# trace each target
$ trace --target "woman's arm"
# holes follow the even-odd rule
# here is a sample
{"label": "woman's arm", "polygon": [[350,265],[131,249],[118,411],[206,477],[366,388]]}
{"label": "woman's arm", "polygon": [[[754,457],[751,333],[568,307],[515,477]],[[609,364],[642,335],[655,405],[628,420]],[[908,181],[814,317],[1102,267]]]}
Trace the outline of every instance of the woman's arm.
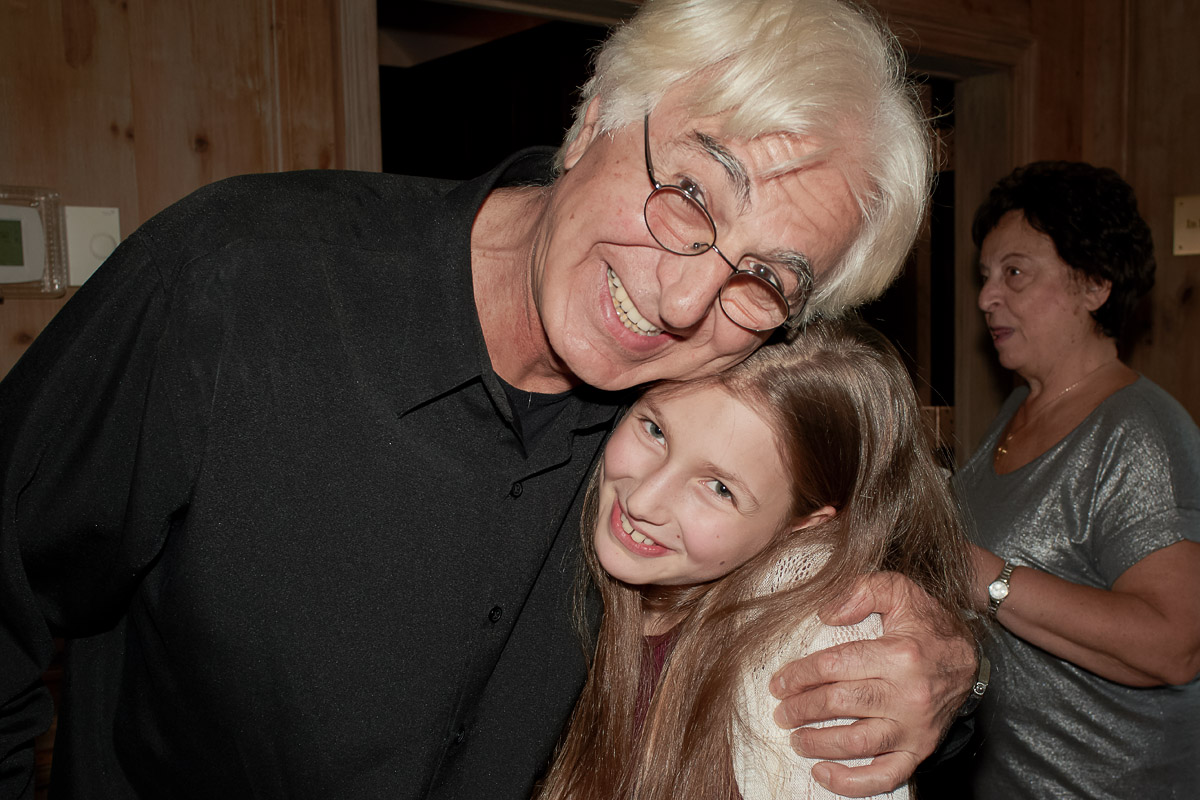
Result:
{"label": "woman's arm", "polygon": [[[1080,585],[1031,567],[1017,566],[1010,577],[1010,593],[998,609],[996,620],[1013,634],[1053,654],[1109,680],[1133,686],[1176,685],[1190,682],[1200,670],[1200,542],[1180,541],[1152,553],[1125,571],[1108,590]],[[976,589],[982,601],[986,603],[986,586],[1000,574],[1004,561],[987,550],[975,546],[973,553]]]}

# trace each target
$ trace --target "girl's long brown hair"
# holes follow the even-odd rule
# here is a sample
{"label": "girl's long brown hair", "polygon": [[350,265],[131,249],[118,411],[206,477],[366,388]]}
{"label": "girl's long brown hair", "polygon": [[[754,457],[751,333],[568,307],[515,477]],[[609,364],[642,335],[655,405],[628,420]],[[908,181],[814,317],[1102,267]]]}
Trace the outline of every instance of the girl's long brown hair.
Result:
{"label": "girl's long brown hair", "polygon": [[[581,527],[590,581],[601,590],[604,612],[589,676],[554,762],[538,794],[539,800],[666,800],[677,797],[734,798],[731,736],[738,712],[735,701],[743,672],[768,644],[788,635],[826,602],[846,592],[858,575],[875,570],[894,570],[907,576],[939,602],[960,625],[945,635],[979,634],[969,595],[967,546],[945,476],[935,462],[910,379],[889,342],[870,326],[855,320],[820,320],[785,342],[767,345],[738,366],[702,382],[656,385],[649,392],[687,391],[696,386],[720,386],[760,413],[775,430],[794,491],[793,517],[802,517],[828,504],[838,510],[834,518],[815,526],[776,537],[764,551],[726,576],[708,584],[667,592],[656,590],[655,604],[667,603],[678,634],[640,731],[634,716],[645,650],[643,623],[646,597],[641,589],[614,580],[599,566],[594,549],[597,476],[593,477]],[[828,553],[829,558],[811,579],[761,594],[773,568],[789,555]]]}

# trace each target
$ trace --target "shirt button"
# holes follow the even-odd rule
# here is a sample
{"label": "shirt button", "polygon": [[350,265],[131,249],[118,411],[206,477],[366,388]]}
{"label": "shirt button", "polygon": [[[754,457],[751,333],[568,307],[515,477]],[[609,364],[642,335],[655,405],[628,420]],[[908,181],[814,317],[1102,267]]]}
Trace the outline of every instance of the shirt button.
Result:
{"label": "shirt button", "polygon": [[493,623],[499,622],[503,615],[503,609],[499,606],[494,606],[490,611],[487,618]]}
{"label": "shirt button", "polygon": [[521,482],[516,482],[511,485],[510,491],[510,496],[514,498],[518,498],[522,495],[523,491],[523,487]]}

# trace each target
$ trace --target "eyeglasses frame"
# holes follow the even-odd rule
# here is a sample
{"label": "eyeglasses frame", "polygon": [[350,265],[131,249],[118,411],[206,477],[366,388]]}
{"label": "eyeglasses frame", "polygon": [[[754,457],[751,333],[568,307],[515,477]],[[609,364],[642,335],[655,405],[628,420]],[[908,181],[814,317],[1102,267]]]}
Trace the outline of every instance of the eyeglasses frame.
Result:
{"label": "eyeglasses frame", "polygon": [[[662,184],[656,178],[653,171],[649,133],[649,112],[644,117],[644,149],[647,174],[652,187],[643,206],[643,219],[648,231],[659,246],[671,253],[687,257],[702,255],[710,250],[718,255],[732,271],[718,290],[718,301],[723,313],[736,325],[754,333],[768,333],[787,323],[793,317],[791,305],[781,287],[771,280],[752,270],[742,268],[733,263],[716,245],[717,229],[711,214],[704,204],[683,187],[675,184]],[[674,192],[680,194],[703,213],[712,231],[712,241],[702,249],[691,252],[681,252],[668,246],[660,240],[650,224],[647,210],[652,199],[661,192]],[[778,295],[785,310],[784,319],[771,328],[753,328],[738,322],[724,307],[723,292],[733,278],[740,274],[744,274],[762,283]],[[797,313],[807,304],[807,290],[800,300],[801,305]],[[808,282],[811,287],[811,275]]]}

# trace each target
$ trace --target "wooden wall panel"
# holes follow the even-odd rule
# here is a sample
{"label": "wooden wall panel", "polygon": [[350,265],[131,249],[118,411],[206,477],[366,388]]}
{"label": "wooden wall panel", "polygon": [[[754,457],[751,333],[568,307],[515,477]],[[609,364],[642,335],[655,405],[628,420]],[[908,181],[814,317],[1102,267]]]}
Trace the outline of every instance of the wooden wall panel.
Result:
{"label": "wooden wall panel", "polygon": [[343,159],[338,166],[355,170],[381,171],[382,165],[379,54],[379,33],[375,0],[340,0],[337,4],[337,48],[340,58],[340,79],[337,92],[338,150]]}
{"label": "wooden wall panel", "polygon": [[1133,352],[1133,366],[1170,391],[1200,422],[1200,256],[1173,256],[1173,202],[1175,195],[1200,194],[1200,157],[1197,153],[1197,133],[1200,129],[1200,23],[1193,0],[1140,0],[1131,8],[1131,90],[1129,168],[1126,175],[1137,193],[1141,210],[1153,230],[1158,264],[1156,286],[1152,295],[1151,331]]}
{"label": "wooden wall panel", "polygon": [[878,9],[900,38],[907,38],[905,27],[913,20],[935,21],[946,26],[967,30],[986,32],[1001,30],[1027,31],[1031,29],[1032,10],[1035,0],[871,0],[870,5]]}
{"label": "wooden wall panel", "polygon": [[287,169],[294,165],[309,165],[324,169],[343,166],[335,152],[337,144],[335,110],[338,74],[336,53],[337,31],[331,0],[293,0],[274,9],[274,36],[262,37],[262,41],[271,43],[269,70],[273,75],[276,89],[269,101],[268,121],[276,124],[280,133],[278,151],[275,155],[276,169]]}
{"label": "wooden wall panel", "polygon": [[1013,384],[1010,377],[998,364],[975,301],[977,289],[975,248],[969,236],[970,220],[993,182],[1019,163],[1029,159],[1038,123],[1034,109],[1037,86],[1037,41],[1031,31],[1032,17],[1029,5],[1023,2],[989,3],[986,9],[945,1],[935,4],[885,0],[877,4],[910,54],[917,69],[956,79],[954,160],[955,224],[955,300],[953,309],[930,309],[930,313],[953,313],[955,337],[953,433],[955,458],[960,464],[969,457]]}
{"label": "wooden wall panel", "polygon": [[[276,55],[307,34],[292,22],[293,3],[276,18],[273,0],[180,0],[172,3],[139,3],[130,5],[131,61],[134,127],[141,193],[138,216],[143,220],[198,187],[225,176],[281,169],[300,159],[296,150],[305,148],[329,154],[334,144],[328,73],[321,81],[311,84],[313,73],[299,69],[293,74],[276,70]],[[329,54],[312,52],[313,69],[329,68]],[[312,85],[312,97],[292,98],[298,85]],[[284,123],[303,118],[302,130],[293,131]],[[327,104],[322,113],[312,113],[322,94]],[[318,156],[308,164],[321,167]],[[324,125],[324,141],[320,139],[320,126]]]}
{"label": "wooden wall panel", "polygon": [[1081,103],[1081,158],[1096,164],[1110,167],[1125,175],[1129,167],[1130,77],[1131,62],[1130,29],[1131,0],[1094,0],[1086,6],[1082,21],[1083,35],[1081,81],[1082,86]]}
{"label": "wooden wall panel", "polygon": [[1084,8],[1090,0],[1056,0],[1054,3],[1035,3],[1032,30],[1037,39],[1035,96],[1037,121],[1033,148],[1038,159],[1055,158],[1077,160],[1081,158],[1082,122],[1083,29],[1080,23],[1084,15]]}
{"label": "wooden wall panel", "polygon": [[1131,0],[1057,0],[1035,5],[1031,32],[1037,41],[1036,88],[1037,124],[1033,148],[1037,159],[1083,160],[1125,171],[1128,145],[1129,58],[1127,20]]}
{"label": "wooden wall panel", "polygon": [[956,203],[955,226],[955,412],[954,427],[957,438],[956,459],[961,465],[972,454],[1012,386],[1012,377],[1000,367],[976,301],[978,292],[976,249],[969,233],[975,209],[984,198],[994,182],[1008,172],[1020,160],[1013,152],[1015,113],[1012,74],[998,71],[961,80],[956,93],[955,130],[955,181]]}
{"label": "wooden wall panel", "polygon": [[[0,31],[0,183],[51,187],[59,191],[64,204],[115,207],[120,210],[123,234],[127,234],[138,222],[138,178],[134,145],[128,18],[123,3],[64,0],[57,2],[5,3]],[[64,303],[65,299],[10,299],[0,302],[0,376],[6,373],[26,347]]]}
{"label": "wooden wall panel", "polygon": [[0,183],[53,187],[59,191],[65,204],[119,207],[125,234],[137,220],[137,174],[132,136],[133,98],[130,92],[129,36],[127,14],[120,3],[65,0],[58,2],[5,3],[0,28]]}
{"label": "wooden wall panel", "polygon": [[[941,62],[961,78],[957,146],[962,148],[963,116],[976,117],[997,99],[998,86],[984,89],[986,81],[1008,79],[1011,104],[1010,156],[982,163],[964,150],[964,159],[974,167],[1003,175],[1002,166],[1054,158],[1079,159],[1116,168],[1135,186],[1144,216],[1154,231],[1159,261],[1158,284],[1150,299],[1151,328],[1132,350],[1131,363],[1176,396],[1196,419],[1200,419],[1200,350],[1193,343],[1200,340],[1200,256],[1171,256],[1174,196],[1200,193],[1200,157],[1195,156],[1195,133],[1200,126],[1200,23],[1189,0],[1057,0],[1027,4],[1020,2],[973,3],[968,0],[879,0],[876,5],[894,25],[906,47],[936,69]],[[973,291],[965,289],[959,295],[958,430],[961,442],[973,441],[1003,385],[994,368],[982,362],[995,356],[975,344]],[[959,276],[969,276],[975,254],[969,242],[959,244]],[[972,60],[982,67],[979,76],[968,74]],[[975,185],[959,176],[959,189]],[[973,22],[960,32],[964,14]]]}
{"label": "wooden wall panel", "polygon": [[[378,64],[374,0],[178,0],[174,2],[116,2],[112,0],[41,0],[5,3],[0,42],[0,183],[47,186],[57,189],[66,205],[118,207],[124,236],[162,208],[208,182],[239,173],[331,167],[379,170]],[[0,376],[18,357],[30,333],[37,334],[62,304],[50,299],[10,299],[0,305]]]}
{"label": "wooden wall panel", "polygon": [[256,2],[247,3],[247,13],[229,15],[217,7],[212,14],[204,13],[201,0],[180,0],[174,3],[135,3],[130,10],[131,95],[134,99],[134,134],[140,182],[144,187],[139,203],[138,218],[143,221],[173,201],[221,175],[249,171],[270,163],[262,130],[261,95],[266,76],[258,42],[261,20]]}

